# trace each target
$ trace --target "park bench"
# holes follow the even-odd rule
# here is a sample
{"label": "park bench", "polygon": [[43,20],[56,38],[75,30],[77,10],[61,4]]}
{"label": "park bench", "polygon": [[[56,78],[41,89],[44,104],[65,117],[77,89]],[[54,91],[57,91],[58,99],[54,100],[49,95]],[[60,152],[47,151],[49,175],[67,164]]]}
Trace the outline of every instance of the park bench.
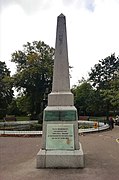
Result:
{"label": "park bench", "polygon": [[6,122],[11,121],[17,121],[16,117],[13,115],[8,116],[4,117],[4,121],[8,121]]}

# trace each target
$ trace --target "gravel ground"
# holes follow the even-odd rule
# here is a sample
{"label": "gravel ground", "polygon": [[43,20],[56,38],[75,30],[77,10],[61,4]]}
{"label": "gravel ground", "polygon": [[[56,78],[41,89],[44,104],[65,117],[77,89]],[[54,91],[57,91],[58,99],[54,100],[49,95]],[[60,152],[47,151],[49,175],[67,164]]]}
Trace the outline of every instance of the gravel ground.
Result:
{"label": "gravel ground", "polygon": [[0,137],[0,180],[107,180],[119,180],[119,143],[117,139],[119,139],[119,126],[117,126],[111,131],[106,131],[97,133],[93,133],[85,134],[79,137],[82,144],[83,149],[85,156],[85,169],[36,169],[36,155],[41,147],[41,137]]}

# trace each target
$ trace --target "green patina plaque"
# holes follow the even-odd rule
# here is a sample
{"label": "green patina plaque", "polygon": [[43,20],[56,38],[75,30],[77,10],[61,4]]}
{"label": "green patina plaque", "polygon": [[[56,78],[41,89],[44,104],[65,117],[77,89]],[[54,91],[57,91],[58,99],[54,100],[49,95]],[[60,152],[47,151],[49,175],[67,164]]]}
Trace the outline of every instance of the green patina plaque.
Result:
{"label": "green patina plaque", "polygon": [[59,120],[63,121],[67,120],[72,121],[76,120],[76,111],[45,111],[45,120],[48,121],[61,121]]}
{"label": "green patina plaque", "polygon": [[46,149],[49,150],[74,150],[74,128],[73,124],[49,124],[47,125],[46,142]]}
{"label": "green patina plaque", "polygon": [[47,121],[51,120],[54,121],[58,121],[59,119],[59,111],[45,111],[45,120]]}
{"label": "green patina plaque", "polygon": [[60,120],[71,120],[69,121],[73,120],[76,120],[76,111],[60,111]]}

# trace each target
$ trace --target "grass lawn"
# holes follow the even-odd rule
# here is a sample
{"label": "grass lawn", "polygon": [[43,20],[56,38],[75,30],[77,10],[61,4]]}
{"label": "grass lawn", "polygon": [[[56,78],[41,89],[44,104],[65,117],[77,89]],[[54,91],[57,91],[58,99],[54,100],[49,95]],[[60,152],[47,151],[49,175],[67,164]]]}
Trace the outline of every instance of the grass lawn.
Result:
{"label": "grass lawn", "polygon": [[[16,116],[17,121],[29,121],[29,117],[25,116]],[[4,119],[0,119],[0,122],[4,122]]]}
{"label": "grass lawn", "polygon": [[16,116],[17,121],[29,121],[29,117],[25,116]]}

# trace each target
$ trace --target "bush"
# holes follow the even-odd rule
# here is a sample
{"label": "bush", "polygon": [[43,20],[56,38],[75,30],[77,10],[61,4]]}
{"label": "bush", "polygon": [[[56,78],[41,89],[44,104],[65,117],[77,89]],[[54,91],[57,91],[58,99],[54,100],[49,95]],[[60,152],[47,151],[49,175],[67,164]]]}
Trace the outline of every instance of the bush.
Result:
{"label": "bush", "polygon": [[30,126],[30,130],[33,131],[42,131],[42,124],[31,124]]}

